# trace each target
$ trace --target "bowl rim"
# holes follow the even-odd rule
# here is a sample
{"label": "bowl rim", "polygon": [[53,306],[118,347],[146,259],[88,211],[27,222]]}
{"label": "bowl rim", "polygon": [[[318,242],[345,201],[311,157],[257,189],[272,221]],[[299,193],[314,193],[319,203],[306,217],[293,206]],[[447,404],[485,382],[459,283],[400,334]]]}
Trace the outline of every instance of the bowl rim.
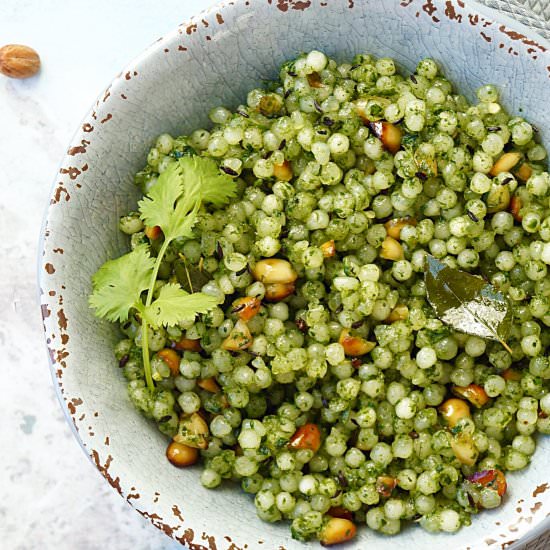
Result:
{"label": "bowl rim", "polygon": [[[124,65],[121,71],[110,80],[108,86],[104,87],[83,117],[69,141],[69,144],[78,143],[86,136],[82,128],[84,123],[89,120],[107,91],[116,89],[122,75],[134,70],[144,61],[158,55],[165,44],[172,41],[181,35],[181,30],[198,24],[207,17],[217,13],[223,14],[228,11],[245,7],[255,8],[255,4],[247,0],[237,0],[227,1],[223,0],[194,14],[154,41]],[[49,346],[48,333],[59,333],[58,327],[50,318],[42,305],[41,312],[45,349],[54,390],[66,420],[79,446],[98,472],[109,482],[105,469],[92,456],[93,448],[88,449],[84,440],[76,425],[67,400],[63,395],[62,385],[56,374],[56,367],[59,361],[54,358],[53,350]],[[519,34],[520,40],[533,42],[545,52],[550,50],[550,41],[528,26],[514,19],[506,13],[481,3],[477,0],[454,0],[462,9],[466,9],[473,15],[482,15],[487,22],[504,24],[506,29]],[[47,250],[46,239],[48,226],[54,206],[51,201],[58,184],[60,170],[70,159],[67,149],[59,162],[48,194],[49,202],[44,211],[38,240],[36,268],[38,303],[42,304],[42,296],[49,283],[47,279],[48,273],[44,272],[43,258]],[[518,550],[545,533],[550,533],[550,513],[546,518],[527,531],[518,539],[507,546],[508,550]],[[129,505],[150,521],[155,527],[183,545],[190,541],[183,541],[177,538],[175,533],[169,533],[155,517],[137,509],[132,502],[119,493]],[[405,0],[401,4],[404,8],[416,0]],[[429,0],[434,2],[443,6],[445,0]],[[199,545],[191,547],[207,550],[204,546]],[[307,10],[313,2],[305,2]],[[266,0],[271,5],[275,0]],[[317,4],[310,7],[318,8]],[[352,1],[349,8],[353,7]]]}

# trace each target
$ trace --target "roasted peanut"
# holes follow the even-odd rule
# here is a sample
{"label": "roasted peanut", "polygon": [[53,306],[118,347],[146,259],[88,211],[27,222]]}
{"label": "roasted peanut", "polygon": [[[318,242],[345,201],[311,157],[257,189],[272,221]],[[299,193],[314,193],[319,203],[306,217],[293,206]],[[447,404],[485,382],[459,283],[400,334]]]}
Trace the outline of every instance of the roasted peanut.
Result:
{"label": "roasted peanut", "polygon": [[170,369],[172,376],[176,376],[179,374],[180,356],[172,349],[168,348],[164,348],[157,353],[157,356],[163,360]]}
{"label": "roasted peanut", "polygon": [[272,302],[276,302],[280,301],[284,299],[290,295],[295,292],[295,283],[272,283],[265,285],[265,293],[264,297],[266,301]]}
{"label": "roasted peanut", "polygon": [[328,258],[333,257],[336,253],[336,249],[335,245],[334,240],[330,240],[321,244],[320,247],[321,250],[324,258]]}
{"label": "roasted peanut", "polygon": [[369,122],[368,125],[375,136],[380,139],[384,147],[393,154],[397,153],[401,147],[402,133],[401,129],[393,124],[385,121],[378,121],[376,122]]}
{"label": "roasted peanut", "polygon": [[349,519],[331,517],[322,529],[319,535],[320,543],[324,546],[330,546],[348,541],[355,537],[357,528]]}
{"label": "roasted peanut", "polygon": [[379,494],[384,497],[390,497],[393,491],[397,485],[397,479],[391,476],[385,475],[383,476],[379,476],[376,481],[376,489]]}
{"label": "roasted peanut", "polygon": [[252,274],[255,280],[263,282],[265,284],[279,283],[286,284],[293,283],[297,278],[297,274],[290,263],[285,260],[274,258],[271,258],[258,261],[252,270]]}
{"label": "roasted peanut", "polygon": [[465,387],[458,386],[454,386],[452,389],[453,393],[467,400],[471,403],[478,408],[482,407],[489,401],[489,397],[481,386],[475,384],[471,384]]}
{"label": "roasted peanut", "polygon": [[364,355],[372,350],[376,344],[368,341],[361,337],[355,336],[351,336],[349,329],[342,329],[339,339],[339,343],[343,346],[345,354],[351,356],[359,356]]}
{"label": "roasted peanut", "polygon": [[400,243],[395,239],[390,236],[386,236],[382,243],[381,248],[379,254],[381,258],[394,261],[400,260],[404,259],[404,254],[403,249]]}
{"label": "roasted peanut", "polygon": [[192,465],[196,463],[199,457],[198,449],[173,441],[167,446],[166,455],[170,463],[177,467],[184,467]]}
{"label": "roasted peanut", "polygon": [[399,239],[401,231],[404,226],[409,225],[416,226],[417,224],[416,219],[409,216],[405,217],[392,219],[387,221],[384,225],[386,229],[388,236],[395,239]]}
{"label": "roasted peanut", "polygon": [[160,226],[146,226],[144,231],[146,236],[151,240],[155,240],[159,238],[162,234],[162,230],[161,230]]}
{"label": "roasted peanut", "polygon": [[486,203],[487,205],[487,213],[494,213],[505,210],[507,209],[510,202],[510,191],[508,185],[504,184],[503,185],[493,184],[487,195]]}
{"label": "roasted peanut", "polygon": [[451,428],[455,426],[460,419],[471,416],[469,407],[466,402],[461,399],[451,398],[439,406],[439,411],[445,419]]}
{"label": "roasted peanut", "polygon": [[321,433],[318,426],[313,423],[309,423],[300,427],[293,435],[288,443],[288,447],[294,449],[309,449],[317,452],[321,445]]}
{"label": "roasted peanut", "polygon": [[239,319],[229,334],[221,344],[221,348],[230,351],[239,351],[249,348],[253,341],[253,338],[247,325],[243,320]]}
{"label": "roasted peanut", "polygon": [[518,152],[509,152],[503,154],[494,164],[489,173],[492,176],[496,176],[503,172],[510,172],[512,168],[518,164],[522,157],[522,154]]}
{"label": "roasted peanut", "polygon": [[510,212],[514,218],[517,222],[521,223],[523,217],[520,212],[522,207],[522,202],[519,196],[513,195],[510,201],[509,208]]}
{"label": "roasted peanut", "polygon": [[392,323],[398,321],[407,319],[409,312],[408,307],[403,304],[398,304],[390,313],[388,317],[384,320],[388,323]]}
{"label": "roasted peanut", "polygon": [[199,339],[194,339],[182,338],[177,342],[175,343],[174,347],[178,350],[198,352],[202,350]]}
{"label": "roasted peanut", "polygon": [[261,307],[261,300],[255,297],[248,296],[237,299],[233,303],[231,312],[236,314],[238,317],[244,321],[247,321],[254,317],[259,311]]}
{"label": "roasted peanut", "polygon": [[517,381],[521,380],[521,373],[511,368],[508,368],[500,374],[504,379],[508,381],[512,380],[513,381]]}
{"label": "roasted peanut", "polygon": [[451,448],[457,459],[463,464],[471,466],[475,464],[479,453],[470,434],[461,433],[451,437]]}
{"label": "roasted peanut", "polygon": [[197,385],[201,388],[211,393],[218,393],[220,390],[220,388],[216,381],[217,380],[213,377],[208,377],[210,378],[200,379],[197,381]]}
{"label": "roasted peanut", "polygon": [[528,163],[524,162],[519,167],[515,173],[516,174],[517,178],[523,181],[527,181],[531,176],[533,172],[532,168],[531,167]]}
{"label": "roasted peanut", "polygon": [[434,157],[417,154],[414,159],[419,173],[420,173],[427,177],[436,177],[438,174],[438,167],[436,159]]}
{"label": "roasted peanut", "polygon": [[293,173],[292,168],[289,161],[285,160],[282,164],[274,165],[274,169],[273,174],[277,180],[288,181],[293,178]]}
{"label": "roasted peanut", "polygon": [[199,413],[194,413],[189,416],[183,416],[180,420],[178,428],[178,433],[172,438],[176,443],[180,443],[189,447],[204,449],[208,448],[208,440],[209,430],[206,422]]}

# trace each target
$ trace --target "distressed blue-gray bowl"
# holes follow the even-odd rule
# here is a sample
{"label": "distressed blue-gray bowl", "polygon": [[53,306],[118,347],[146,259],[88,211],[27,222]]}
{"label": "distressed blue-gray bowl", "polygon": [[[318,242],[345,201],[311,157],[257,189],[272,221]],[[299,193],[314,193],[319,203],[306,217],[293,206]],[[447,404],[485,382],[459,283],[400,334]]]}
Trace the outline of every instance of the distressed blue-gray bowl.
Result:
{"label": "distressed blue-gray bowl", "polygon": [[[93,317],[87,305],[91,276],[105,260],[123,252],[127,244],[116,228],[119,216],[135,206],[136,192],[131,176],[143,165],[150,142],[162,131],[180,134],[207,123],[207,110],[221,103],[234,107],[243,100],[248,89],[275,75],[278,64],[302,51],[318,48],[337,58],[349,58],[362,51],[395,58],[409,72],[424,55],[436,58],[450,79],[470,97],[481,83],[492,82],[500,87],[506,106],[536,122],[548,147],[550,143],[550,61],[548,43],[513,22],[467,0],[238,0],[203,13],[153,45],[121,73],[95,104],[76,134],[64,159],[53,190],[45,222],[40,272],[44,325],[55,383],[79,441],[105,478],[121,496],[168,535],[195,549],[287,549],[318,548],[317,544],[304,545],[290,539],[288,526],[266,524],[257,519],[251,499],[237,490],[208,491],[200,486],[197,469],[176,470],[164,459],[165,441],[161,434],[134,410],[126,395],[124,380],[112,360],[113,328]],[[510,476],[509,494],[502,508],[476,516],[471,526],[454,535],[433,535],[414,527],[393,538],[385,538],[363,528],[353,547],[375,549],[386,547],[475,549],[516,547],[518,539],[542,534],[550,511],[550,496],[547,457],[550,452],[550,437],[541,441],[529,469]]]}

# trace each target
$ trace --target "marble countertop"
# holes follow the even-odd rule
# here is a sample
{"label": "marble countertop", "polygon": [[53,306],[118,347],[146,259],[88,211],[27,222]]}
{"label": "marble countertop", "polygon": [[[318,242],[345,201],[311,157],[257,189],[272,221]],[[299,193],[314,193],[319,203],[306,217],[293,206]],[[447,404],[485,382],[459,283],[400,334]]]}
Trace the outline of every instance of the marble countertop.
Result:
{"label": "marble countertop", "polygon": [[0,75],[0,233],[5,236],[0,241],[0,425],[0,547],[7,550],[45,549],[72,550],[115,549],[119,550],[182,549],[129,507],[110,487],[86,458],[70,430],[53,390],[42,333],[36,286],[36,256],[42,218],[58,164],[76,127],[96,97],[125,64],[160,36],[202,9],[214,4],[216,0],[79,0],[4,0],[0,5],[0,44],[21,43],[34,47],[42,57],[42,71],[38,76],[24,81],[11,80]]}

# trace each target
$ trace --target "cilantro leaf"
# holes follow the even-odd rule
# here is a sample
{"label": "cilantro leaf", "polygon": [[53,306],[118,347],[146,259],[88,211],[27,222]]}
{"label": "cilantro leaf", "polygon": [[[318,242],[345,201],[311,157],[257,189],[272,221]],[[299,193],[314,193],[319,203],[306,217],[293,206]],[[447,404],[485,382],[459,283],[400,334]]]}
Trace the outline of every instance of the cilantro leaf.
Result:
{"label": "cilantro leaf", "polygon": [[149,288],[150,280],[155,262],[150,256],[146,244],[137,247],[131,252],[116,259],[107,261],[96,273],[92,278],[93,292],[89,299],[90,306],[96,310],[96,315],[112,321],[124,321],[128,319],[130,308],[135,307],[139,308],[141,303],[141,293]]}
{"label": "cilantro leaf", "polygon": [[201,202],[208,202],[220,207],[236,194],[236,184],[230,176],[220,173],[218,166],[213,159],[193,156],[184,157],[170,164],[168,168],[160,175],[158,181],[151,189],[148,196],[138,203],[142,218],[148,226],[160,226],[167,240],[172,240],[179,237],[192,237],[191,229],[196,221],[196,216],[200,207]]}
{"label": "cilantro leaf", "polygon": [[178,162],[173,162],[169,166],[159,177],[158,181],[150,190],[148,196],[141,200],[138,204],[141,213],[141,217],[148,226],[160,226],[165,235],[172,221],[176,200],[181,196],[184,185],[181,168]]}
{"label": "cilantro leaf", "polygon": [[185,181],[185,194],[189,193],[195,196],[199,196],[202,202],[207,202],[219,207],[227,203],[229,199],[235,197],[237,190],[236,183],[230,176],[220,173],[218,166],[214,160],[210,158],[193,156],[179,159]]}
{"label": "cilantro leaf", "polygon": [[154,326],[173,326],[181,322],[194,319],[197,313],[205,313],[217,306],[217,301],[214,297],[201,293],[189,294],[185,291],[176,283],[169,283],[161,287],[158,298],[151,303],[146,309],[144,313],[145,318]]}
{"label": "cilantro leaf", "polygon": [[200,206],[200,202],[196,202],[192,211],[189,211],[188,205],[186,200],[183,198],[178,201],[170,223],[165,232],[166,238],[171,240],[175,238],[192,238],[193,234],[192,230],[197,220],[197,216]]}
{"label": "cilantro leaf", "polygon": [[[220,172],[217,164],[213,159],[196,156],[186,156],[173,161],[159,177],[157,182],[139,203],[141,217],[149,227],[158,226],[163,230],[164,239],[156,258],[151,258],[145,246],[137,248],[131,253],[106,263],[93,278],[94,289],[90,301],[90,306],[96,309],[96,315],[115,321],[125,321],[132,307],[138,309],[142,316],[141,330],[144,371],[148,387],[154,389],[148,340],[148,324],[158,326],[163,325],[172,326],[183,320],[193,319],[197,313],[205,313],[217,305],[214,298],[201,293],[188,294],[177,284],[167,284],[161,288],[158,298],[153,301],[153,292],[160,265],[171,242],[177,238],[191,238],[201,204],[207,202],[219,207],[237,194],[236,182],[229,176]],[[141,300],[141,293],[148,290],[144,305]]]}

